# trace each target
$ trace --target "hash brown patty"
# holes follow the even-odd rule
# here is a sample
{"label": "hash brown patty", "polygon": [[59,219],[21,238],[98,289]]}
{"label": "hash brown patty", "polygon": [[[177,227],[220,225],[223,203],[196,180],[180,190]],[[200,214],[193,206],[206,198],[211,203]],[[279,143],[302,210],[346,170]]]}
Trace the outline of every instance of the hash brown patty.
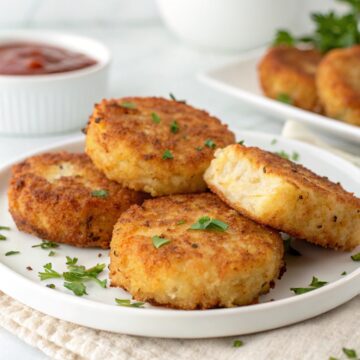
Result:
{"label": "hash brown patty", "polygon": [[215,148],[220,148],[235,142],[234,134],[216,118],[203,111],[194,108],[181,102],[152,97],[131,97],[114,100],[104,100],[96,106],[87,126],[86,151],[97,168],[104,172],[109,179],[116,181],[130,188],[147,192],[154,196],[176,193],[189,193],[203,191],[207,188],[202,176],[212,159]]}
{"label": "hash brown patty", "polygon": [[[244,217],[221,201],[216,195],[209,193],[174,195],[147,200],[140,206],[134,205],[120,217],[114,229],[110,253],[110,271],[111,285],[124,288],[137,300],[179,309],[205,309],[219,307],[230,307],[249,304],[257,301],[259,295],[268,292],[273,283],[279,276],[283,266],[283,242],[278,233],[254,222]],[[189,230],[190,226],[205,216],[227,223],[228,229],[224,232],[213,230]],[[152,241],[154,235],[171,241],[156,249]]]}
{"label": "hash brown patty", "polygon": [[82,247],[93,247],[108,248],[110,241],[113,227],[120,214],[132,204],[140,204],[144,198],[144,194],[125,188],[118,184],[109,180],[95,168],[88,157],[84,154],[75,154],[64,152],[49,153],[31,157],[13,167],[8,194],[10,212],[19,230],[32,234],[47,240]]}
{"label": "hash brown patty", "polygon": [[316,87],[315,75],[317,67],[321,59],[321,55],[318,51],[311,49],[299,49],[295,47],[285,46],[277,46],[269,49],[265,56],[262,59],[258,67],[260,83],[266,96],[280,101],[283,96],[295,106],[308,110],[318,112],[320,111]]}
{"label": "hash brown patty", "polygon": [[319,97],[327,116],[355,125],[360,126],[360,45],[348,48],[332,50],[325,56],[318,67],[317,76],[317,85]]}
{"label": "hash brown patty", "polygon": [[257,222],[261,223],[321,246],[342,250],[351,250],[360,244],[360,199],[343,189],[340,184],[336,184],[323,177],[319,176],[302,166],[282,158],[275,154],[253,147],[247,147],[240,145],[231,145],[223,149],[218,150],[213,161],[204,176],[208,186],[230,206]]}

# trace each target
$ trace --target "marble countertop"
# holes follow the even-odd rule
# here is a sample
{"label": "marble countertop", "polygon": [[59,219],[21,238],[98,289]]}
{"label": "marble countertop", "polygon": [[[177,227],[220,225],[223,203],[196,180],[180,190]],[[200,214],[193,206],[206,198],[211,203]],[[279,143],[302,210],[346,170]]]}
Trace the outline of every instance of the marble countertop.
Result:
{"label": "marble countertop", "polygon": [[[280,134],[283,123],[276,119],[263,114],[257,109],[246,106],[238,100],[208,88],[196,79],[196,73],[233,61],[238,57],[233,54],[216,54],[208,52],[203,52],[186,46],[173,37],[158,21],[152,21],[146,24],[130,25],[120,25],[115,28],[111,27],[73,28],[72,32],[93,37],[105,43],[113,53],[113,59],[110,80],[109,96],[118,97],[129,95],[147,96],[151,95],[166,96],[171,92],[178,98],[185,99],[191,104],[197,107],[206,109],[211,113],[219,117],[233,128],[244,129],[276,134]],[[0,164],[26,152],[71,137],[77,136],[79,132],[47,137],[20,138],[0,137]],[[0,360],[24,359],[29,360],[47,358],[36,349],[31,348],[4,330],[0,329]],[[335,139],[327,139],[332,143],[346,150],[359,153],[360,146],[345,143]],[[61,28],[54,30],[69,30]]]}

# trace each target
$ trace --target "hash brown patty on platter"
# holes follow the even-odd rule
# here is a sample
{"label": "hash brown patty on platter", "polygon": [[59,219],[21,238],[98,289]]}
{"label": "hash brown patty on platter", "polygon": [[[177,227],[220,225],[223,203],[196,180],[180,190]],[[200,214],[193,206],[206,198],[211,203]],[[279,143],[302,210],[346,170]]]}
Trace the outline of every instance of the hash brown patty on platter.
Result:
{"label": "hash brown patty on platter", "polygon": [[[216,195],[209,193],[196,194],[174,195],[147,200],[140,206],[134,205],[120,217],[114,229],[110,253],[110,273],[111,285],[123,288],[132,294],[135,299],[173,308],[189,310],[239,306],[256,302],[260,294],[267,293],[280,274],[283,267],[283,242],[278,233],[254,222],[244,217],[221,201]],[[211,230],[199,230],[189,229],[201,219]],[[223,227],[219,230],[216,226],[219,222]]]}
{"label": "hash brown patty on platter", "polygon": [[323,59],[319,65],[317,75],[317,85],[319,97],[327,116],[355,125],[360,126],[360,45],[342,49],[335,49],[329,52]]}
{"label": "hash brown patty on platter", "polygon": [[147,192],[154,196],[176,193],[188,193],[204,191],[207,187],[202,177],[212,158],[215,148],[220,148],[235,142],[235,135],[216,118],[201,110],[196,109],[182,102],[153,97],[129,97],[115,100],[104,100],[96,106],[87,126],[86,151],[95,165],[110,179],[118,182],[132,189]]}
{"label": "hash brown patty on platter", "polygon": [[259,77],[261,85],[265,95],[273,99],[285,101],[304,109],[312,111],[319,112],[320,110],[316,87],[315,75],[317,67],[321,59],[321,55],[318,51],[311,49],[299,49],[295,47],[287,46],[277,46],[269,49],[265,56],[262,59],[258,67]]}
{"label": "hash brown patty on platter", "polygon": [[343,189],[340,184],[336,184],[323,177],[319,176],[302,166],[282,158],[275,154],[253,147],[248,147],[240,145],[231,145],[217,151],[213,160],[204,177],[211,190],[230,206],[246,216],[258,222],[321,246],[342,250],[351,250],[360,244],[360,199]]}
{"label": "hash brown patty on platter", "polygon": [[83,247],[92,247],[109,248],[113,227],[120,214],[134,204],[139,204],[143,201],[145,194],[133,191],[109,180],[94,167],[87,155],[61,152],[57,153],[49,153],[31,157],[13,167],[8,194],[10,212],[19,230],[35,235],[43,239]]}

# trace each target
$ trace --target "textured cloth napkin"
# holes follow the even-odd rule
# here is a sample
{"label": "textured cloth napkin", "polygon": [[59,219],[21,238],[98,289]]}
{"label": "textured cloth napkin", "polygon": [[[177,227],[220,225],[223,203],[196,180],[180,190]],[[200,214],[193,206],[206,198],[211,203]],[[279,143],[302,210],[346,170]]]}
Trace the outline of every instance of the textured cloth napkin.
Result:
{"label": "textured cloth napkin", "polygon": [[[51,358],[62,360],[123,360],[127,359],[142,360],[201,359],[212,360],[227,359],[272,360],[328,360],[331,355],[341,360],[346,358],[342,351],[343,347],[356,349],[360,356],[360,295],[346,304],[325,314],[301,323],[279,329],[251,335],[234,337],[200,340],[187,340],[147,338],[124,335],[95,330],[53,318],[23,305],[0,291],[0,325],[27,343],[38,348]],[[309,142],[324,147],[322,143],[307,130],[295,122],[289,121],[284,127],[283,136]],[[340,155],[355,163],[360,164],[359,158],[338,151],[325,145],[327,149]],[[232,347],[234,339],[241,339],[245,344],[239,348]]]}

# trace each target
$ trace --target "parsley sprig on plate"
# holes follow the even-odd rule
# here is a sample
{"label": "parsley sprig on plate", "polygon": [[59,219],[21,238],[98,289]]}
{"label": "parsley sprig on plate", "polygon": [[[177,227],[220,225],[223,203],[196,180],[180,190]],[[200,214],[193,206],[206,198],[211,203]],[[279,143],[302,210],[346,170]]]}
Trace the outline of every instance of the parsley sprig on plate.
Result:
{"label": "parsley sprig on plate", "polygon": [[299,43],[309,43],[321,52],[325,53],[335,48],[344,48],[360,43],[360,34],[358,22],[360,11],[360,0],[337,0],[344,3],[345,3],[350,7],[347,13],[339,15],[332,11],[325,13],[311,13],[311,19],[314,24],[315,28],[314,32],[308,36],[298,37],[293,36],[290,32],[282,29],[277,31],[273,45],[282,45],[293,46]]}
{"label": "parsley sprig on plate", "polygon": [[[0,230],[4,230],[9,231],[10,229],[10,227],[6,226],[0,226]],[[0,235],[0,241],[8,239],[7,238],[7,237],[1,234]]]}
{"label": "parsley sprig on plate", "polygon": [[320,281],[317,277],[313,276],[311,283],[310,282],[309,287],[303,288],[302,287],[296,288],[291,288],[290,290],[294,292],[297,295],[303,294],[317,289],[326,285],[329,282],[324,281]]}
{"label": "parsley sprig on plate", "polygon": [[132,302],[131,300],[127,299],[123,299],[115,298],[115,302],[118,304],[116,305],[128,307],[143,308],[144,304],[143,302]]}
{"label": "parsley sprig on plate", "polygon": [[85,266],[77,264],[78,260],[77,258],[73,258],[66,256],[67,260],[66,264],[67,266],[67,270],[61,274],[53,269],[51,263],[47,263],[47,264],[43,266],[45,272],[39,272],[39,276],[40,280],[46,280],[54,278],[63,278],[65,281],[63,285],[68,289],[72,291],[75,295],[80,296],[87,294],[87,289],[85,283],[91,281],[96,283],[103,288],[106,288],[107,279],[103,280],[98,279],[98,277],[105,268],[106,264],[98,264],[92,267],[87,269]]}

